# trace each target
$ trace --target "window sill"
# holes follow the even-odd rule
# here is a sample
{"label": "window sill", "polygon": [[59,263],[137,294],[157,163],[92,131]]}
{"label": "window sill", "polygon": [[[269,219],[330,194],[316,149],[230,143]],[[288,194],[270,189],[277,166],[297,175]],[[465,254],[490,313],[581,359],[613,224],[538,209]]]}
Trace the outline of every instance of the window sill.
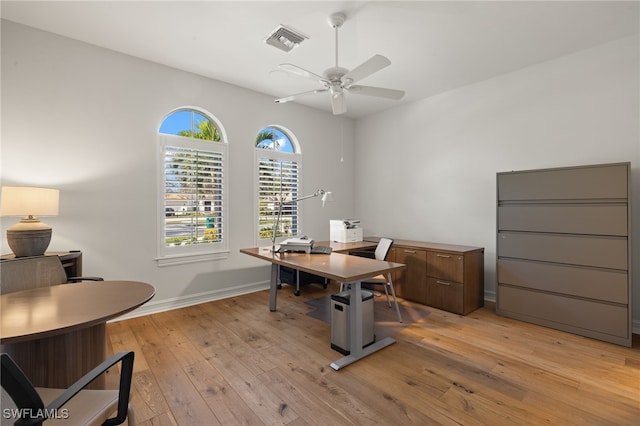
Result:
{"label": "window sill", "polygon": [[159,267],[178,265],[191,263],[212,261],[228,259],[229,251],[220,251],[216,252],[193,254],[172,255],[156,258]]}

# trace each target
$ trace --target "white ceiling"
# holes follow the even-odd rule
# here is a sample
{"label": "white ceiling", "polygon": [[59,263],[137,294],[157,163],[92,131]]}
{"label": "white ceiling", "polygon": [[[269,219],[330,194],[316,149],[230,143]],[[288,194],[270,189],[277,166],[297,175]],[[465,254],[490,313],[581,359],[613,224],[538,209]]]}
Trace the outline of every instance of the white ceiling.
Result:
{"label": "white ceiling", "polygon": [[[391,59],[392,65],[363,80],[361,84],[406,90],[406,96],[400,101],[385,100],[359,95],[347,94],[348,116],[356,118],[394,107],[403,102],[410,102],[616,39],[639,33],[639,2],[589,1],[468,1],[193,1],[4,1],[0,2],[2,18],[261,92],[276,98],[322,87],[312,81],[276,70],[279,63],[289,62],[319,74],[335,64],[334,32],[327,22],[327,17],[334,12],[344,12],[348,19],[339,31],[339,65],[352,69],[376,53]],[[310,38],[288,54],[262,42],[279,23],[306,34]],[[300,98],[297,102],[331,112],[328,92]]]}

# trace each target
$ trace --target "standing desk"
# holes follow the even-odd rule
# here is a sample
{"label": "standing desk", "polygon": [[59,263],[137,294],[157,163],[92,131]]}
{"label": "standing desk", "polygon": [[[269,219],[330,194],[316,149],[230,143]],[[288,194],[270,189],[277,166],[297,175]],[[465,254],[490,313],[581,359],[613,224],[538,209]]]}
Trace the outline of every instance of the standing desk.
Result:
{"label": "standing desk", "polygon": [[[362,311],[361,280],[375,276],[403,269],[406,265],[392,262],[382,261],[335,252],[330,254],[276,253],[272,252],[271,247],[243,248],[240,252],[272,263],[271,272],[269,307],[270,311],[276,311],[277,293],[277,279],[279,266],[284,266],[322,276],[343,283],[349,283],[352,314],[350,318],[350,354],[331,363],[331,367],[337,370],[346,366],[395,342],[390,336],[363,348],[362,323]],[[344,246],[352,245],[352,247],[342,247],[347,250],[363,249],[366,244],[348,243]],[[367,248],[372,243],[366,243]]]}

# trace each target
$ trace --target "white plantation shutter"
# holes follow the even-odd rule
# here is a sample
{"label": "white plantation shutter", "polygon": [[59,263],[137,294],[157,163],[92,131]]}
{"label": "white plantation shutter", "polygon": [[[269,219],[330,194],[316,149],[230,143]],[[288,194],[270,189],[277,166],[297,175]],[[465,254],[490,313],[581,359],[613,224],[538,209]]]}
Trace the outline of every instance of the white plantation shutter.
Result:
{"label": "white plantation shutter", "polygon": [[[160,181],[160,233],[159,250],[160,258],[176,256],[182,257],[226,252],[228,246],[225,198],[226,194],[226,168],[227,144],[219,141],[204,140],[174,135],[160,134],[160,142],[162,167]],[[181,263],[177,261],[165,263]]]}
{"label": "white plantation shutter", "polygon": [[299,179],[300,167],[297,154],[277,154],[271,151],[259,150],[258,159],[258,196],[259,210],[258,221],[259,239],[271,239],[277,216],[280,201],[284,201],[279,225],[276,231],[276,237],[290,237],[298,234],[299,224],[297,203],[286,203],[299,197]]}
{"label": "white plantation shutter", "polygon": [[190,149],[174,146],[166,146],[165,151],[165,217],[165,245],[169,247],[172,243],[171,235],[176,231],[172,223],[176,223],[175,217],[185,218],[180,225],[187,224],[189,232],[182,241],[188,244],[208,244],[222,241],[224,234],[223,199],[224,167],[223,153]]}

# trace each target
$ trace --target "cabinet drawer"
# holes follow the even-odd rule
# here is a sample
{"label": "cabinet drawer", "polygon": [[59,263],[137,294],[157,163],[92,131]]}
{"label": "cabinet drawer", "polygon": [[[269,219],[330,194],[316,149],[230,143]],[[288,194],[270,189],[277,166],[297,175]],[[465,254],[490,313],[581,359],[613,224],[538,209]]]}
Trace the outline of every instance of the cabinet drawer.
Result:
{"label": "cabinet drawer", "polygon": [[512,317],[572,332],[581,331],[584,335],[593,336],[593,332],[627,339],[629,332],[629,323],[627,305],[623,306],[576,298],[517,288],[503,285],[498,285],[498,295],[500,314],[508,314]]}
{"label": "cabinet drawer", "polygon": [[625,164],[606,165],[568,168],[499,173],[497,177],[498,193],[498,201],[513,200],[606,199],[625,199],[629,196],[627,190],[628,177],[627,172],[629,167]]}
{"label": "cabinet drawer", "polygon": [[427,252],[423,250],[404,247],[393,247],[394,262],[406,264],[406,268],[398,272],[394,278],[396,291],[397,295],[406,299],[422,303],[426,303],[426,269]]}
{"label": "cabinet drawer", "polygon": [[623,271],[601,270],[593,268],[510,259],[499,259],[497,274],[499,283],[575,296],[606,301],[614,303],[627,304],[629,299],[628,294],[627,273]]}
{"label": "cabinet drawer", "polygon": [[444,280],[452,281],[460,283],[464,281],[464,256],[459,254],[444,252],[433,252],[429,251],[427,254],[427,274],[429,277],[440,278]]}
{"label": "cabinet drawer", "polygon": [[628,232],[627,227],[627,203],[621,204],[576,204],[506,205],[498,207],[498,229],[504,231],[519,231],[550,232],[599,235],[626,236]]}
{"label": "cabinet drawer", "polygon": [[463,300],[463,285],[458,282],[449,281],[442,279],[429,277],[427,280],[427,305],[440,309],[463,315],[465,314]]}
{"label": "cabinet drawer", "polygon": [[554,234],[544,234],[509,232],[498,232],[498,256],[579,265],[623,270],[627,270],[627,239],[622,237],[611,237],[577,236]]}

